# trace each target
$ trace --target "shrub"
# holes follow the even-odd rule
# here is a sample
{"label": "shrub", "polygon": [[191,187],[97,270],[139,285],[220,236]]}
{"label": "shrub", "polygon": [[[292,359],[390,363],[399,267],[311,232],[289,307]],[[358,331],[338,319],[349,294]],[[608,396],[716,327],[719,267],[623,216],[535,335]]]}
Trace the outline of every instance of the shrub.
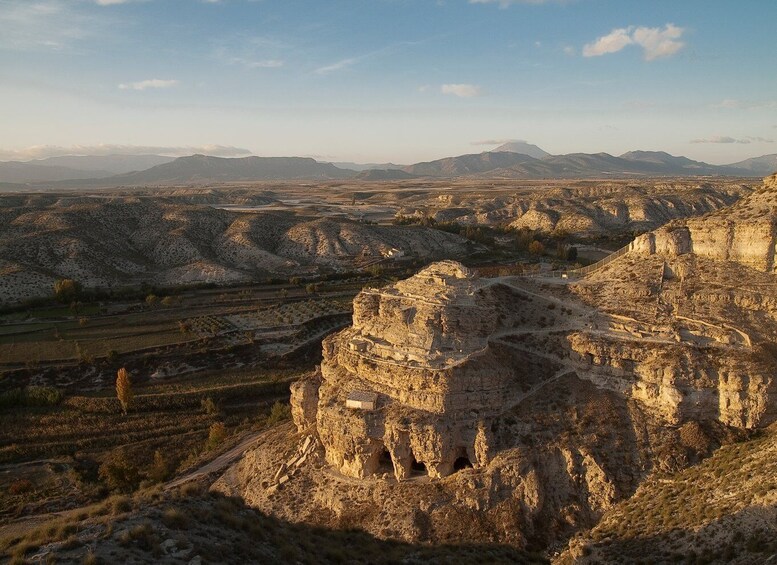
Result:
{"label": "shrub", "polygon": [[11,495],[16,495],[25,493],[33,490],[34,486],[30,480],[26,479],[18,479],[12,483],[8,488],[8,493]]}
{"label": "shrub", "polygon": [[270,414],[267,419],[266,424],[268,427],[279,423],[290,418],[291,414],[290,406],[281,402],[277,402],[272,406]]}
{"label": "shrub", "polygon": [[28,387],[12,389],[0,394],[0,408],[11,407],[48,406],[53,406],[58,404],[63,400],[63,395],[61,391],[53,387],[28,386]]}
{"label": "shrub", "polygon": [[528,250],[531,254],[538,255],[542,255],[545,251],[545,247],[541,242],[537,240],[533,240],[528,246]]}
{"label": "shrub", "polygon": [[109,489],[125,492],[131,492],[136,489],[140,482],[140,474],[138,468],[130,462],[125,451],[120,449],[109,454],[100,466],[98,470],[98,475],[100,479]]}
{"label": "shrub", "polygon": [[216,422],[210,426],[208,438],[206,442],[205,449],[208,450],[213,449],[222,443],[227,436],[226,427],[222,422]]}

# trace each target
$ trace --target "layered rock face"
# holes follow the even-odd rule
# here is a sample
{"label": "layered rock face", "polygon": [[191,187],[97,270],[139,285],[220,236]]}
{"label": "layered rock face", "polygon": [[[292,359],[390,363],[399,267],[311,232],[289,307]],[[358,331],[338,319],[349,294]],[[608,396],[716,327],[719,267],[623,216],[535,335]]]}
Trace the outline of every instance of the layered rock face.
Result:
{"label": "layered rock face", "polygon": [[764,185],[728,209],[679,223],[672,223],[654,232],[644,234],[635,239],[631,247],[634,252],[645,255],[657,254],[671,256],[678,256],[691,253],[719,261],[733,261],[764,272],[775,273],[775,247],[777,243],[777,174],[764,179]]}
{"label": "layered rock face", "polygon": [[[456,465],[484,466],[488,460],[486,419],[502,412],[516,393],[514,373],[498,361],[487,340],[497,327],[496,301],[489,289],[481,288],[475,276],[458,263],[447,261],[432,265],[411,278],[387,288],[363,290],[354,302],[353,327],[325,340],[321,370],[310,379],[294,384],[292,398],[294,420],[301,431],[315,423],[329,463],[348,476],[359,477],[392,470],[398,480],[417,472],[424,472],[433,478],[449,475]],[[376,399],[368,408],[348,408],[349,400],[360,396]]]}

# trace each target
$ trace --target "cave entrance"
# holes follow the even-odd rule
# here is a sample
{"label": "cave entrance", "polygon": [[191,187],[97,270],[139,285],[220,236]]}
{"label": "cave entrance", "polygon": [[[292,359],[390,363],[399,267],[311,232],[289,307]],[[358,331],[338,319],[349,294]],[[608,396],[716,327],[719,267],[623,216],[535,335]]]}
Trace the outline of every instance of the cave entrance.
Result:
{"label": "cave entrance", "polygon": [[389,472],[393,474],[395,472],[392,458],[389,451],[384,448],[381,453],[379,460],[379,472],[382,473]]}
{"label": "cave entrance", "polygon": [[426,475],[427,473],[426,467],[424,463],[417,461],[413,454],[411,464],[411,475]]}
{"label": "cave entrance", "polygon": [[467,456],[459,456],[454,462],[453,467],[454,471],[458,471],[469,468],[472,468],[473,466],[471,462]]}

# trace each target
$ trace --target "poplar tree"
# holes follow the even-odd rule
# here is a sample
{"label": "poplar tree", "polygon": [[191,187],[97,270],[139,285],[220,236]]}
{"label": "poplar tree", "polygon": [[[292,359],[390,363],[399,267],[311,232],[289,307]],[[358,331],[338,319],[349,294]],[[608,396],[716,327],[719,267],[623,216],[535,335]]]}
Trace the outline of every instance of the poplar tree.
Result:
{"label": "poplar tree", "polygon": [[121,405],[124,415],[126,415],[133,398],[133,394],[129,377],[127,370],[124,368],[118,369],[116,384],[117,397]]}

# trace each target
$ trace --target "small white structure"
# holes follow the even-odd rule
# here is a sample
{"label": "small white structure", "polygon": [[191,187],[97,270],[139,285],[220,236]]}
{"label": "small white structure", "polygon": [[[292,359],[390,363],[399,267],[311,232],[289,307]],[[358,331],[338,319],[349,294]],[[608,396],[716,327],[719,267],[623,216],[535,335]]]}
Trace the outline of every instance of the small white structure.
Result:
{"label": "small white structure", "polygon": [[374,410],[376,406],[378,394],[377,393],[366,391],[355,390],[349,393],[346,400],[346,407],[351,409]]}
{"label": "small white structure", "polygon": [[388,250],[383,252],[383,256],[387,258],[394,258],[392,259],[400,258],[404,256],[404,251],[400,249],[394,248],[392,248]]}

